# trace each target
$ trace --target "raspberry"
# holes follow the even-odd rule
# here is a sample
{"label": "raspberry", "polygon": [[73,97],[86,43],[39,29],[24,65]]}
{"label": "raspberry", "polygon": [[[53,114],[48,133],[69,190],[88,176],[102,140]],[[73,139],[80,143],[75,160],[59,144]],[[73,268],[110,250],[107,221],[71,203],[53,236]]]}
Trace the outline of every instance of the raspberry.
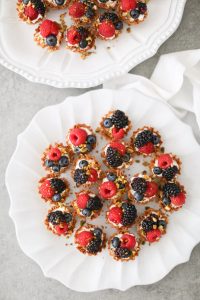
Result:
{"label": "raspberry", "polygon": [[134,248],[136,244],[136,240],[134,236],[129,234],[123,234],[123,236],[121,238],[122,242],[121,243],[121,247],[123,248],[134,249]]}
{"label": "raspberry", "polygon": [[124,130],[121,128],[122,129],[117,129],[115,126],[112,130],[112,135],[115,140],[118,140],[123,138],[125,134]]}
{"label": "raspberry", "polygon": [[112,222],[116,224],[117,224],[121,223],[122,219],[122,209],[118,207],[112,207],[109,211],[108,215],[108,219]]}
{"label": "raspberry", "polygon": [[67,39],[69,43],[73,45],[78,44],[81,40],[81,34],[75,29],[69,29],[67,32]]}
{"label": "raspberry", "polygon": [[33,6],[27,6],[26,8],[25,6],[24,12],[27,17],[31,20],[33,20],[37,19],[39,13],[38,12]]}
{"label": "raspberry", "polygon": [[60,159],[61,155],[61,151],[57,148],[51,148],[48,154],[50,160],[54,161],[58,161]]}
{"label": "raspberry", "polygon": [[45,180],[41,185],[39,188],[39,192],[40,192],[43,198],[50,198],[55,194],[54,190],[51,186],[51,184],[49,180]]}
{"label": "raspberry", "polygon": [[117,191],[117,187],[115,183],[111,181],[107,181],[107,182],[102,183],[99,188],[99,192],[102,198],[107,199],[109,199],[116,195]]}
{"label": "raspberry", "polygon": [[100,25],[99,23],[98,30],[99,34],[103,37],[108,38],[110,38],[114,36],[115,34],[115,28],[113,24],[111,22],[103,21]]}
{"label": "raspberry", "polygon": [[87,132],[83,129],[79,128],[75,128],[71,130],[69,138],[71,142],[74,146],[78,146],[85,143],[87,136]]}
{"label": "raspberry", "polygon": [[135,0],[121,0],[121,7],[123,11],[129,11],[136,8],[137,4]]}
{"label": "raspberry", "polygon": [[88,181],[92,182],[96,182],[98,179],[98,174],[96,170],[91,168],[90,170],[90,174],[88,178]]}
{"label": "raspberry", "polygon": [[50,20],[45,20],[41,23],[40,28],[40,34],[44,37],[46,37],[50,35],[50,34],[54,34],[56,37],[59,31],[59,29],[57,23]]}
{"label": "raspberry", "polygon": [[110,145],[111,148],[118,150],[119,153],[123,156],[126,152],[126,147],[121,143],[115,142],[111,142]]}
{"label": "raspberry", "polygon": [[68,230],[68,224],[65,223],[61,225],[57,225],[56,224],[55,229],[59,235],[65,234]]}
{"label": "raspberry", "polygon": [[158,185],[154,182],[147,182],[147,188],[145,192],[145,196],[150,197],[154,196],[157,192],[158,190]]}
{"label": "raspberry", "polygon": [[78,207],[82,209],[86,208],[88,200],[89,200],[89,195],[85,193],[78,195],[76,202],[77,202]]}
{"label": "raspberry", "polygon": [[158,166],[163,169],[167,169],[173,162],[173,160],[169,154],[163,154],[159,156],[158,159]]}
{"label": "raspberry", "polygon": [[83,3],[79,2],[74,2],[69,8],[69,15],[74,18],[81,18],[85,13],[86,6]]}
{"label": "raspberry", "polygon": [[156,241],[160,239],[161,233],[162,232],[158,229],[154,229],[148,232],[147,233],[146,237],[147,241],[149,241],[151,243]]}
{"label": "raspberry", "polygon": [[176,196],[171,197],[170,199],[172,204],[174,204],[176,206],[183,206],[181,205],[185,204],[185,202],[186,198],[185,193],[182,192],[180,193]]}
{"label": "raspberry", "polygon": [[143,146],[138,149],[140,153],[149,154],[153,153],[154,151],[154,146],[152,142],[151,142],[147,143],[147,144]]}
{"label": "raspberry", "polygon": [[88,245],[93,238],[93,234],[89,231],[83,231],[79,233],[76,237],[76,244],[77,242],[80,246],[85,247]]}

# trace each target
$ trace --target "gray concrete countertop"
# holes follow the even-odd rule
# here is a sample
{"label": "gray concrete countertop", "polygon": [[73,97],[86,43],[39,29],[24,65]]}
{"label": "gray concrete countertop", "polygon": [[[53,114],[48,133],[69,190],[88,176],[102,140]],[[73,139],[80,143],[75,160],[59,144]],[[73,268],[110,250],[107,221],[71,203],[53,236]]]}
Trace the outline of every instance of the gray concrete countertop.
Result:
{"label": "gray concrete countertop", "polygon": [[[0,66],[0,129],[1,133],[0,138],[1,147],[0,156],[1,181],[0,192],[1,205],[0,214],[0,300],[25,300],[29,299],[34,300],[41,300],[45,299],[50,300],[57,299],[62,300],[66,299],[71,300],[86,300],[97,299],[116,300],[121,299],[150,300],[186,300],[190,299],[195,300],[200,300],[200,244],[193,251],[189,262],[178,266],[163,279],[157,283],[147,286],[140,286],[130,289],[124,293],[114,290],[110,290],[93,293],[80,293],[72,291],[66,288],[58,282],[44,277],[38,265],[26,256],[19,247],[16,238],[14,226],[11,220],[8,216],[9,203],[9,199],[4,182],[4,173],[9,160],[15,148],[17,135],[24,130],[36,112],[45,106],[61,102],[67,96],[74,95],[78,95],[87,91],[82,89],[57,89],[42,85],[34,84],[11,72]],[[179,51],[200,48],[200,27],[199,23],[200,13],[200,0],[188,0],[185,9],[182,21],[180,26],[174,35],[166,42],[161,47],[155,56],[136,67],[130,72],[148,77],[150,76],[161,54]]]}

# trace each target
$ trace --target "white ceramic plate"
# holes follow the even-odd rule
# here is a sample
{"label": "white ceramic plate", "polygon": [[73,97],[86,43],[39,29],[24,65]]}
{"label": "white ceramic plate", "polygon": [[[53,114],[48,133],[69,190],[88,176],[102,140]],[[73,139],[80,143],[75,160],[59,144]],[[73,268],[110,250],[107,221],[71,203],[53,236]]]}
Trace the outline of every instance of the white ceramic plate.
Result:
{"label": "white ceramic plate", "polygon": [[[166,104],[153,99],[133,90],[114,91],[110,90],[98,90],[76,97],[71,97],[59,105],[47,107],[37,113],[26,130],[18,138],[17,147],[8,166],[6,176],[6,183],[11,200],[10,215],[15,224],[18,241],[23,251],[40,265],[45,275],[58,280],[71,289],[87,292],[111,288],[125,290],[133,286],[153,283],[161,279],[175,266],[188,260],[193,248],[200,240],[200,191],[199,187],[200,169],[200,148],[193,136],[191,129],[180,121]],[[43,224],[49,205],[42,201],[37,192],[37,182],[45,173],[40,163],[41,154],[48,144],[57,141],[65,142],[66,131],[76,123],[85,122],[96,128],[102,115],[115,107],[126,111],[131,118],[134,129],[146,125],[151,125],[159,130],[163,138],[166,151],[171,151],[179,156],[183,163],[182,174],[179,179],[185,186],[188,193],[186,205],[182,209],[171,216],[167,233],[159,242],[151,246],[145,245],[142,249],[138,258],[133,262],[123,263],[114,261],[105,249],[100,255],[93,257],[85,256],[76,250],[74,246],[65,246],[66,241],[65,237],[57,237],[47,231]],[[136,162],[129,172],[133,174],[142,169]],[[96,220],[96,224],[103,224],[105,218],[101,217]],[[111,230],[107,229],[108,235]]]}
{"label": "white ceramic plate", "polygon": [[[39,48],[33,41],[33,34],[35,26],[29,26],[26,24],[18,21],[15,4],[13,0],[8,1],[0,0],[0,62],[6,67],[32,81],[62,88],[67,87],[73,87],[84,88],[98,85],[108,80],[121,75],[129,71],[135,66],[150,57],[154,55],[161,44],[170,37],[177,28],[181,20],[186,0],[152,0],[148,3],[149,11],[149,17],[145,22],[137,26],[132,26],[131,33],[127,33],[125,28],[119,39],[109,42],[97,41],[97,45],[96,54],[89,56],[84,62],[78,55],[64,49],[64,44],[60,51],[49,54],[46,50]],[[48,16],[58,20],[58,13],[54,11],[48,14]],[[110,50],[106,49],[109,45]],[[69,19],[66,23],[69,24]]]}

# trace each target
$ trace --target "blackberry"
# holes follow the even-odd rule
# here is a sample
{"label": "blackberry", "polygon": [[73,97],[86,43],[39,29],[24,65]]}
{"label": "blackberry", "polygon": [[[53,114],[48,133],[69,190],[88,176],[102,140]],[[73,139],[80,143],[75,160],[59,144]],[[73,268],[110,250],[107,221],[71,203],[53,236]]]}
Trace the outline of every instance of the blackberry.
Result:
{"label": "blackberry", "polygon": [[97,253],[100,249],[102,243],[101,239],[97,238],[94,239],[93,238],[87,247],[87,251],[90,253],[94,253],[93,254]]}
{"label": "blackberry", "polygon": [[111,120],[115,127],[119,129],[123,128],[127,126],[128,126],[128,118],[125,114],[125,113],[119,110],[116,110],[111,117]]}
{"label": "blackberry", "polygon": [[91,210],[98,210],[102,208],[102,203],[99,197],[95,196],[94,198],[90,198],[87,203],[87,208]]}
{"label": "blackberry", "polygon": [[108,147],[106,154],[106,159],[109,165],[113,167],[118,167],[122,165],[123,163],[123,161],[118,151],[116,150],[118,149],[114,149],[110,147]]}
{"label": "blackberry", "polygon": [[120,247],[115,250],[115,255],[120,258],[127,258],[131,256],[131,252],[128,248],[124,248]]}
{"label": "blackberry", "polygon": [[124,209],[123,212],[122,223],[124,226],[131,225],[135,220],[137,216],[137,211],[134,205],[130,203],[127,203],[127,204]]}
{"label": "blackberry", "polygon": [[51,182],[51,186],[54,190],[55,189],[56,192],[61,193],[66,189],[66,183],[61,179],[57,178],[53,178],[49,181]]}
{"label": "blackberry", "polygon": [[163,192],[165,196],[169,197],[173,196],[177,196],[180,192],[181,191],[179,186],[177,184],[173,183],[166,183],[163,187]]}
{"label": "blackberry", "polygon": [[45,7],[44,3],[40,0],[31,0],[31,2],[35,7],[38,12],[43,16],[45,15],[46,8]]}
{"label": "blackberry", "polygon": [[170,167],[164,170],[163,169],[162,175],[165,179],[169,181],[172,180],[177,173],[178,172],[178,168],[175,166],[171,167]]}
{"label": "blackberry", "polygon": [[135,147],[138,148],[142,147],[146,144],[150,142],[153,142],[153,133],[149,130],[145,130],[141,132],[136,136],[134,143]]}
{"label": "blackberry", "polygon": [[137,178],[134,178],[131,184],[132,189],[140,194],[144,194],[147,188],[147,183],[145,179],[140,177],[135,177]]}
{"label": "blackberry", "polygon": [[105,20],[106,19],[111,21],[114,22],[118,21],[118,16],[114,13],[110,12],[105,12],[103,15]]}
{"label": "blackberry", "polygon": [[76,169],[74,173],[74,180],[76,183],[78,185],[86,183],[88,180],[88,176],[85,170],[83,169]]}
{"label": "blackberry", "polygon": [[152,230],[153,228],[153,222],[151,220],[147,219],[145,219],[144,221],[143,219],[142,226],[143,230],[146,232],[148,232]]}
{"label": "blackberry", "polygon": [[81,26],[77,28],[78,33],[80,33],[80,34],[83,38],[88,36],[88,30],[82,26]]}
{"label": "blackberry", "polygon": [[141,14],[143,14],[147,11],[147,7],[146,3],[142,2],[139,2],[137,5],[138,9]]}
{"label": "blackberry", "polygon": [[49,222],[53,224],[54,225],[55,225],[59,224],[61,219],[62,219],[62,215],[63,215],[62,211],[54,211],[49,213],[47,218]]}

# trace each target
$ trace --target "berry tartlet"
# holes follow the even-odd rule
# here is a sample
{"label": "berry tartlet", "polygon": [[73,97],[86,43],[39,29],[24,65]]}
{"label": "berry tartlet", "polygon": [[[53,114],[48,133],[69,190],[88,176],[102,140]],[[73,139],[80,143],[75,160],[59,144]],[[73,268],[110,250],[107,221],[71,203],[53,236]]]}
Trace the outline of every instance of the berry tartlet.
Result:
{"label": "berry tartlet", "polygon": [[75,235],[75,239],[74,241],[76,246],[78,250],[84,254],[88,254],[89,256],[94,255],[96,255],[101,252],[104,247],[105,249],[106,243],[106,236],[102,229],[102,228],[95,226],[96,225],[85,224],[85,225],[80,227],[76,232]]}
{"label": "berry tartlet", "polygon": [[93,48],[95,44],[95,38],[94,34],[89,30],[91,29],[81,26],[77,25],[73,25],[67,29],[66,36],[66,42],[67,44],[66,49],[68,49],[74,52],[76,52],[82,54],[87,54],[89,50]]}
{"label": "berry tartlet", "polygon": [[118,202],[114,204],[111,205],[106,213],[106,218],[108,223],[112,225],[112,227],[119,229],[128,228],[132,226],[134,224],[137,217],[137,211],[134,205],[134,204],[129,201],[125,201],[127,202]]}
{"label": "berry tartlet", "polygon": [[140,173],[142,174],[137,174],[132,177],[130,181],[130,187],[128,195],[130,199],[134,200],[136,204],[145,204],[156,198],[158,191],[158,186],[156,182],[154,182],[150,176]]}
{"label": "berry tartlet", "polygon": [[109,239],[108,244],[109,253],[115,260],[120,261],[127,261],[134,260],[138,254],[140,247],[139,243],[136,238],[135,235],[127,231],[123,231],[116,234],[112,235],[113,236]]}
{"label": "berry tartlet", "polygon": [[123,23],[119,18],[117,14],[113,12],[104,12],[104,13],[100,15],[97,19],[95,24],[97,36],[101,39],[106,40],[111,40],[116,38],[121,32],[123,28]]}
{"label": "berry tartlet", "polygon": [[133,149],[128,145],[123,142],[116,141],[112,141],[104,147],[102,152],[101,155],[103,159],[103,161],[109,168],[118,169],[126,168],[130,166],[133,162]]}
{"label": "berry tartlet", "polygon": [[103,206],[102,200],[95,194],[90,191],[86,190],[85,190],[78,193],[76,193],[76,198],[72,203],[72,204],[77,215],[81,217],[93,219],[99,216],[100,213]]}
{"label": "berry tartlet", "polygon": [[111,111],[102,118],[100,125],[100,133],[105,137],[109,139],[118,140],[119,140],[125,137],[129,131],[131,127],[131,123],[130,121],[123,111],[119,110],[114,110],[116,111]]}
{"label": "berry tartlet", "polygon": [[49,145],[49,146],[44,152],[42,156],[42,165],[44,166],[45,170],[57,175],[66,171],[69,167],[69,166],[73,159],[73,153],[70,147],[68,146],[64,146],[61,142],[60,144],[56,143],[53,145]]}
{"label": "berry tartlet", "polygon": [[106,172],[104,176],[103,177],[102,182],[99,186],[99,193],[102,198],[107,200],[111,200],[114,202],[119,200],[123,197],[121,196],[126,193],[128,189],[128,182],[126,176],[120,171],[112,172],[114,171],[110,172]]}
{"label": "berry tartlet", "polygon": [[118,5],[117,11],[121,19],[129,25],[138,24],[144,21],[148,14],[147,7],[145,1],[137,0],[119,0]]}
{"label": "berry tartlet", "polygon": [[142,128],[136,130],[138,131],[133,132],[132,138],[131,139],[131,143],[133,146],[137,154],[147,155],[151,155],[151,154],[159,151],[162,143],[161,137],[159,133],[153,128],[151,127],[145,126]]}
{"label": "berry tartlet", "polygon": [[95,158],[87,155],[81,155],[76,161],[72,170],[72,176],[75,183],[77,187],[82,186],[82,187],[87,186],[89,186],[95,183],[100,179],[101,173],[100,165],[99,164]]}
{"label": "berry tartlet", "polygon": [[160,210],[155,210],[150,208],[146,210],[145,210],[144,214],[138,218],[137,223],[137,231],[142,241],[146,241],[150,243],[156,242],[160,240],[161,236],[165,234],[166,232],[166,228],[168,223],[168,219],[166,215]]}
{"label": "berry tartlet", "polygon": [[161,207],[162,208],[166,211],[170,211],[171,212],[179,210],[185,203],[186,199],[186,193],[184,187],[178,182],[168,182],[163,185],[160,192],[160,198],[159,203]]}
{"label": "berry tartlet", "polygon": [[38,45],[43,48],[47,48],[49,52],[54,51],[55,51],[59,49],[64,36],[64,29],[62,25],[54,21],[47,19],[43,21],[42,22],[36,29],[34,35],[34,40],[37,44]]}
{"label": "berry tartlet", "polygon": [[97,12],[97,7],[95,3],[91,1],[87,0],[81,0],[77,1],[77,0],[71,3],[69,7],[69,14],[72,19],[75,23],[82,24],[86,24],[90,23],[96,18]]}
{"label": "berry tartlet", "polygon": [[46,8],[44,2],[41,0],[18,0],[17,3],[17,10],[20,21],[21,20],[29,24],[34,24],[41,21],[44,17],[45,16]]}
{"label": "berry tartlet", "polygon": [[48,214],[45,220],[45,224],[48,230],[52,231],[55,234],[61,236],[59,235],[69,236],[72,234],[76,223],[74,215],[72,212],[66,205],[61,204],[59,205],[53,206],[48,212]]}
{"label": "berry tartlet", "polygon": [[117,5],[118,0],[95,0],[95,2],[99,8],[101,8],[107,10],[111,9],[111,10],[115,8]]}
{"label": "berry tartlet", "polygon": [[154,175],[154,176],[158,177],[167,181],[171,181],[175,179],[180,172],[181,168],[181,162],[179,158],[178,158],[174,155],[170,153],[168,154],[161,154],[154,159],[150,164],[150,169]]}
{"label": "berry tartlet", "polygon": [[53,9],[63,9],[67,7],[68,7],[68,6],[70,2],[70,0],[44,0],[44,1],[46,5],[47,6]]}
{"label": "berry tartlet", "polygon": [[42,198],[43,199],[47,202],[48,201],[53,204],[57,203],[61,203],[65,201],[67,196],[69,195],[69,185],[66,179],[53,176],[54,175],[46,175],[48,176],[42,178],[39,182],[39,193]]}
{"label": "berry tartlet", "polygon": [[96,137],[91,127],[84,124],[78,124],[69,130],[69,132],[67,136],[67,143],[72,149],[74,153],[79,154],[85,154],[92,151],[96,146]]}

